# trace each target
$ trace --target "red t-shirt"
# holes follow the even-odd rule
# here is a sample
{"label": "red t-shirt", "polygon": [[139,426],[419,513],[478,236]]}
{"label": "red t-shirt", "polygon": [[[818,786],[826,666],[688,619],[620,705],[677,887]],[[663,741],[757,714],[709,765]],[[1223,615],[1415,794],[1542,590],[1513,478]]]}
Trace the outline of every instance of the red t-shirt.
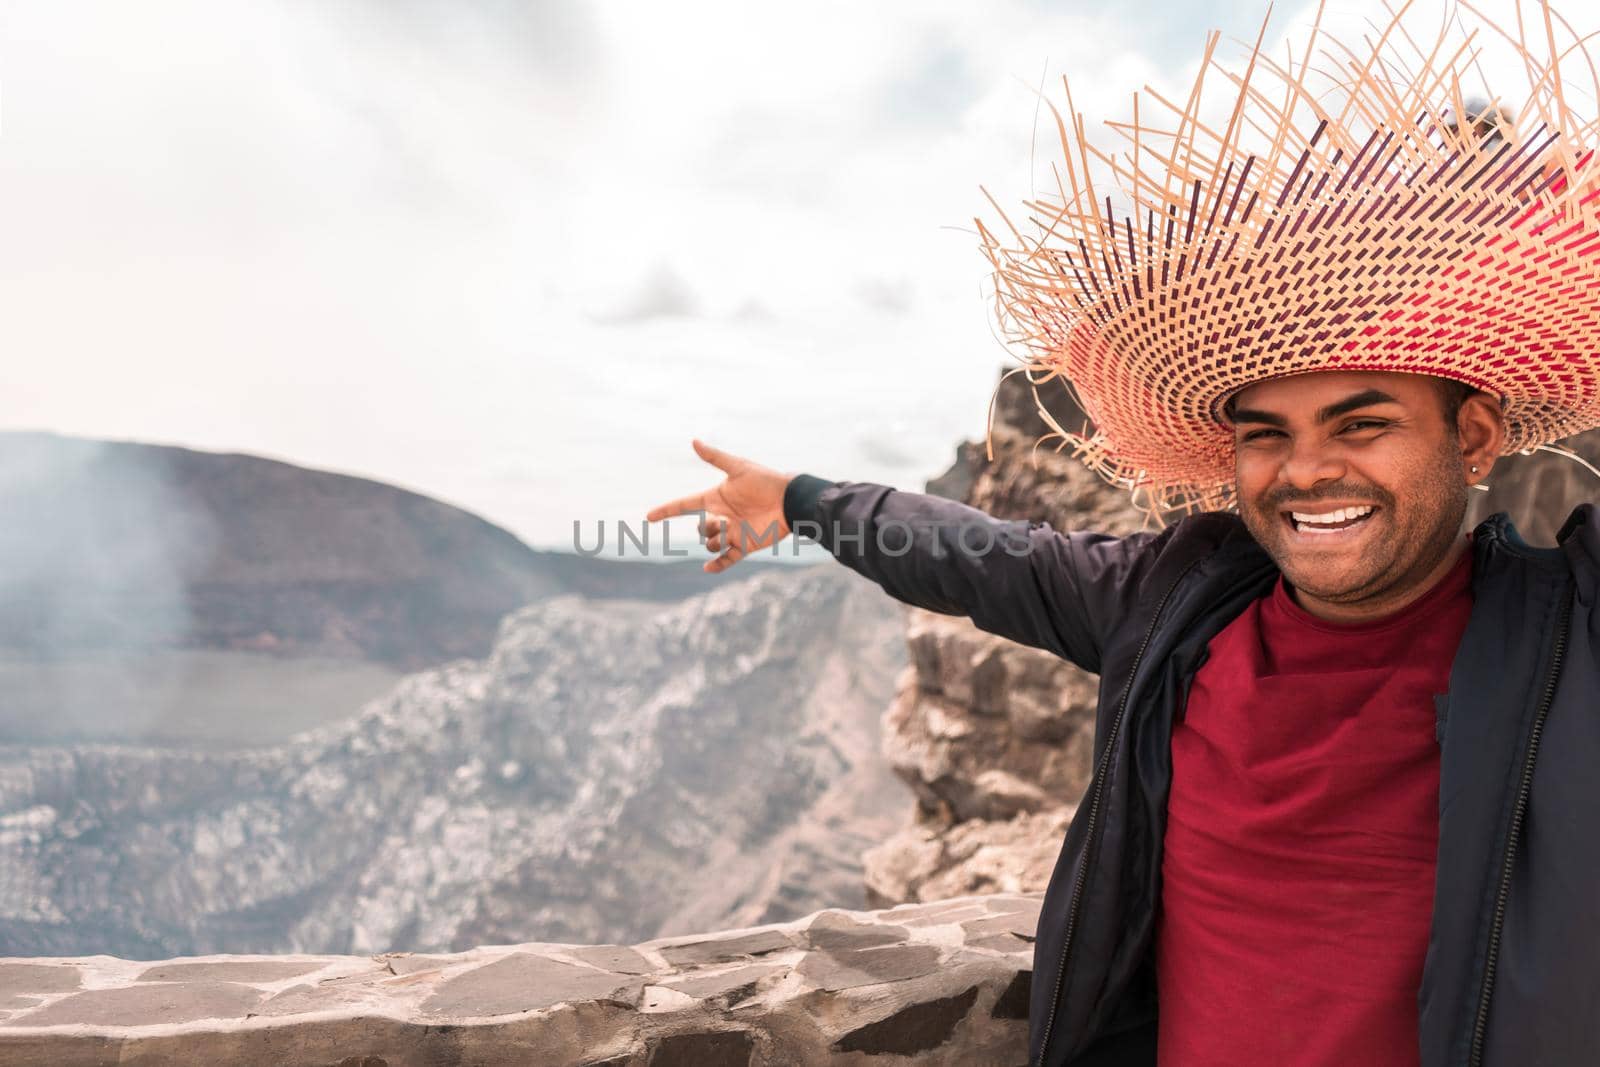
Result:
{"label": "red t-shirt", "polygon": [[1438,826],[1439,753],[1434,695],[1447,692],[1450,667],[1471,611],[1471,547],[1456,566],[1421,598],[1383,619],[1347,624],[1320,621],[1294,602],[1283,579],[1211,640],[1172,738],[1173,773],[1162,867],[1163,885],[1156,946],[1159,989],[1158,1061],[1161,1067],[1401,1067],[1419,1062],[1417,997],[1432,913]]}

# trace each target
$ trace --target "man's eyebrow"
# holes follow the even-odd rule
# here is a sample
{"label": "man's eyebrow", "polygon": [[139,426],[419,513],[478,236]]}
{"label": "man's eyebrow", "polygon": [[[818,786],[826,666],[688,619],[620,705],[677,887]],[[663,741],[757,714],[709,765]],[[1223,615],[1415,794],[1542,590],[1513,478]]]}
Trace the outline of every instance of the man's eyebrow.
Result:
{"label": "man's eyebrow", "polygon": [[1318,410],[1316,417],[1317,422],[1326,422],[1338,416],[1357,409],[1381,403],[1399,403],[1394,397],[1378,389],[1368,388]]}
{"label": "man's eyebrow", "polygon": [[1261,423],[1281,427],[1286,425],[1286,420],[1281,416],[1267,411],[1252,409],[1236,409],[1233,413],[1233,420],[1234,424],[1249,423]]}
{"label": "man's eyebrow", "polygon": [[[1354,410],[1380,403],[1399,403],[1394,397],[1378,389],[1369,388],[1319,409],[1316,414],[1316,422],[1325,422]],[[1233,423],[1258,423],[1281,427],[1286,425],[1286,419],[1278,414],[1258,409],[1237,409],[1233,414]]]}

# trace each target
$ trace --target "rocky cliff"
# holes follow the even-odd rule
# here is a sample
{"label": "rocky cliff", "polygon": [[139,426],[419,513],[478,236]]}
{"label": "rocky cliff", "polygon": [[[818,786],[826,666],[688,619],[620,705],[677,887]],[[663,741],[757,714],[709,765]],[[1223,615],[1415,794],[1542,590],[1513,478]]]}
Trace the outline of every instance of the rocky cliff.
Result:
{"label": "rocky cliff", "polygon": [[459,659],[409,677],[354,718],[279,746],[230,755],[96,746],[0,750],[0,955],[112,954],[145,959],[197,952],[377,952],[393,948],[440,950],[531,940],[608,941],[787,919],[819,908],[862,903],[861,853],[905,819],[906,795],[878,755],[877,718],[905,661],[902,609],[858,576],[831,565],[769,572],[672,605],[596,601],[570,594],[546,598],[506,616],[485,659]]}

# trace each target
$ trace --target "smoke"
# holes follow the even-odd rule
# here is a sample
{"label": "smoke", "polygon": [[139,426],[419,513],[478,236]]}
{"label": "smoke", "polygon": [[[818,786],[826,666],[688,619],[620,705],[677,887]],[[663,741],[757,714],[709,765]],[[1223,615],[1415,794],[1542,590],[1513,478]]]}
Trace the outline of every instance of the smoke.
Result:
{"label": "smoke", "polygon": [[181,659],[159,654],[184,646],[192,637],[187,587],[206,572],[216,549],[215,521],[176,485],[159,449],[68,438],[42,433],[0,433],[0,670],[9,684],[0,685],[0,736],[46,733],[139,737],[186,688]]}

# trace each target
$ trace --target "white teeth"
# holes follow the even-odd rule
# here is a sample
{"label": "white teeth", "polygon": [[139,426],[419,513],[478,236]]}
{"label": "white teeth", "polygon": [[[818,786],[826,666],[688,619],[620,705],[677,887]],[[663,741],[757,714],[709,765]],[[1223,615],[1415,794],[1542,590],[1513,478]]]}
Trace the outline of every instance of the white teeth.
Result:
{"label": "white teeth", "polygon": [[1308,524],[1329,525],[1344,522],[1370,514],[1374,510],[1373,506],[1365,505],[1356,507],[1341,508],[1331,512],[1318,514],[1291,512],[1293,518],[1297,524]]}

